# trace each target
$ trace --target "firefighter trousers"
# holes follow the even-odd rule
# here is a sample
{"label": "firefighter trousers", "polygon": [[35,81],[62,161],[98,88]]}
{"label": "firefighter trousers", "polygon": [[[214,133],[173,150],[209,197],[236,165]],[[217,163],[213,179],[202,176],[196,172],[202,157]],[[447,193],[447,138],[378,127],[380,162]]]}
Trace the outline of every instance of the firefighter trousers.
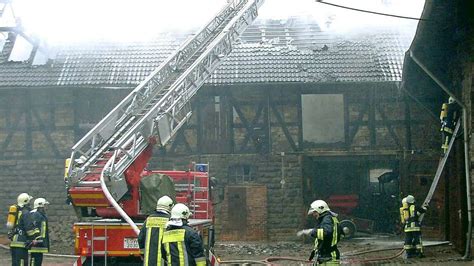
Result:
{"label": "firefighter trousers", "polygon": [[43,253],[39,253],[37,252],[33,253],[30,253],[30,266],[40,266],[42,265],[43,257]]}
{"label": "firefighter trousers", "polygon": [[12,260],[12,266],[28,266],[28,250],[24,248],[16,247],[10,247],[10,249]]}
{"label": "firefighter trousers", "polygon": [[405,243],[404,248],[408,257],[419,256],[423,255],[421,232],[422,231],[414,231],[410,232],[405,232]]}
{"label": "firefighter trousers", "polygon": [[448,150],[449,144],[450,141],[452,136],[452,132],[450,133],[451,132],[442,131],[442,143],[441,147],[444,155],[447,151]]}

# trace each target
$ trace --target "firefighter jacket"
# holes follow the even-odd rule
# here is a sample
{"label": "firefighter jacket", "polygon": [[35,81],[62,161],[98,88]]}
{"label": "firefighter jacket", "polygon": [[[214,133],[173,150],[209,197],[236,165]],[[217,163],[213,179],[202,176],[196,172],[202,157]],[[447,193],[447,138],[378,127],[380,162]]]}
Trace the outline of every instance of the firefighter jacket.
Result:
{"label": "firefighter jacket", "polygon": [[48,253],[50,245],[49,240],[49,234],[48,221],[44,211],[35,209],[30,212],[29,219],[26,229],[26,233],[28,237],[32,242],[31,248],[30,248],[29,252],[34,253]]}
{"label": "firefighter jacket", "polygon": [[164,234],[163,239],[163,245],[162,252],[168,264],[166,265],[177,266],[206,266],[206,260],[202,240],[198,233],[185,223],[183,226],[170,225]]}
{"label": "firefighter jacket", "polygon": [[318,219],[318,223],[311,233],[311,236],[315,238],[315,248],[319,253],[320,258],[330,258],[333,260],[339,259],[340,255],[338,250],[337,245],[341,238],[342,234],[342,230],[340,226],[339,222],[337,218],[337,214],[328,211],[321,214]]}
{"label": "firefighter jacket", "polygon": [[15,248],[24,248],[27,240],[25,232],[25,219],[28,215],[30,211],[30,207],[26,206],[21,207],[15,204],[15,205],[10,206],[7,221],[7,226],[10,230],[8,234],[11,240],[10,247]]}
{"label": "firefighter jacket", "polygon": [[441,125],[441,130],[450,134],[454,134],[453,133],[455,127],[455,123],[457,118],[457,105],[454,101],[453,103],[444,103],[442,106],[442,110],[440,115]]}
{"label": "firefighter jacket", "polygon": [[420,217],[421,215],[422,214],[426,212],[426,208],[422,208],[417,206],[414,204],[408,204],[408,206],[403,213],[404,217],[405,224],[404,231],[406,232],[410,232],[421,231]]}
{"label": "firefighter jacket", "polygon": [[162,260],[162,255],[161,248],[163,235],[166,228],[166,224],[169,220],[169,213],[159,211],[151,215],[145,220],[138,236],[138,241],[140,250],[144,257],[144,266],[153,265],[157,265],[161,264]]}

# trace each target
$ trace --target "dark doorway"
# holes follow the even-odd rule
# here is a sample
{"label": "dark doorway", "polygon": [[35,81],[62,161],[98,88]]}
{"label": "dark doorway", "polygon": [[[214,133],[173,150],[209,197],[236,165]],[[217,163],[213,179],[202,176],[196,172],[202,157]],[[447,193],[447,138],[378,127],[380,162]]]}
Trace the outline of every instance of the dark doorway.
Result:
{"label": "dark doorway", "polygon": [[399,198],[399,182],[398,161],[392,157],[378,157],[360,156],[354,157],[342,156],[340,157],[306,157],[304,161],[303,173],[304,177],[304,200],[307,207],[315,199],[322,199],[327,201],[331,209],[344,217],[364,219],[366,225],[363,231],[376,232],[387,232],[392,233],[397,231],[397,226]]}

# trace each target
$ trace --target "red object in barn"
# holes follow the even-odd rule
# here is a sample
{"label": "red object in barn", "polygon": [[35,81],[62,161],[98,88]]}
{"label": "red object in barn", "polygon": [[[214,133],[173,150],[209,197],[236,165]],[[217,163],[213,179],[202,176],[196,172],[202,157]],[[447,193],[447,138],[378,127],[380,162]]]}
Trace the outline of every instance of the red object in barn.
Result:
{"label": "red object in barn", "polygon": [[326,201],[329,206],[331,210],[339,214],[350,215],[351,215],[354,210],[358,207],[359,201],[359,196],[356,194],[350,194],[348,195],[331,195]]}

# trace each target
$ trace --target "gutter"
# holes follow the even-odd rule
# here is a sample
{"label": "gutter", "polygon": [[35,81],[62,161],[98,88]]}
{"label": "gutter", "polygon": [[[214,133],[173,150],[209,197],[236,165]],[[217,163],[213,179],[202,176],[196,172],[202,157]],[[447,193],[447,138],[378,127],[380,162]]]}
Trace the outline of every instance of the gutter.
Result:
{"label": "gutter", "polygon": [[467,206],[468,228],[466,235],[466,244],[463,259],[470,260],[471,258],[471,251],[472,229],[472,212],[471,193],[471,189],[469,156],[468,143],[467,114],[467,109],[466,105],[461,102],[443,83],[418,60],[414,55],[412,50],[409,50],[411,59],[434,81],[436,82],[439,87],[455,100],[462,109],[462,116],[464,147],[464,154],[465,176],[466,187],[467,201]]}

